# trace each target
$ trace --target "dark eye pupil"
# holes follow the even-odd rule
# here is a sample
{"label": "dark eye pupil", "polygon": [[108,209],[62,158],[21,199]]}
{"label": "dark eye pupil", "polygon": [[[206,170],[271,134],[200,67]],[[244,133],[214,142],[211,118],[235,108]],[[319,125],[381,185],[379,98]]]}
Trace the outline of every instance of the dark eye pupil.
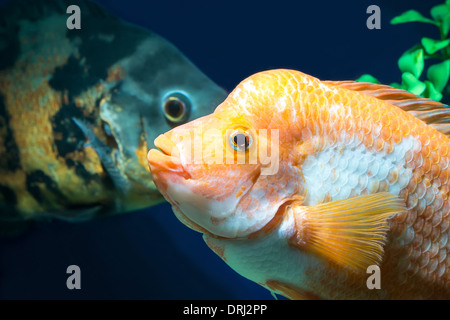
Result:
{"label": "dark eye pupil", "polygon": [[164,115],[170,126],[174,127],[181,124],[185,122],[189,119],[190,109],[191,111],[191,103],[187,96],[181,93],[176,92],[172,92],[170,95],[165,97],[162,106],[163,111]]}
{"label": "dark eye pupil", "polygon": [[175,99],[171,99],[166,103],[165,108],[167,114],[174,118],[178,118],[179,117],[183,114],[184,108],[184,104],[179,100]]}
{"label": "dark eye pupil", "polygon": [[237,146],[242,149],[246,149],[248,147],[249,143],[249,137],[244,134],[238,133],[240,134],[236,134],[233,139],[236,146]]}

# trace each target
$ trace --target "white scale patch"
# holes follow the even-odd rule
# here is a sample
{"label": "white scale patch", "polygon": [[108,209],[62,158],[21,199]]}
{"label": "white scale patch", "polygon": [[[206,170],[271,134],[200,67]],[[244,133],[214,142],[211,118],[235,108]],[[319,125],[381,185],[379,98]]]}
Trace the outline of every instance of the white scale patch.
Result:
{"label": "white scale patch", "polygon": [[402,189],[406,187],[413,175],[412,170],[405,167],[405,156],[408,151],[416,148],[421,144],[417,139],[411,136],[403,139],[401,143],[394,146],[394,150],[389,154],[385,152],[374,152],[367,150],[365,146],[359,141],[355,139],[351,142],[347,144],[338,142],[332,146],[325,147],[324,150],[307,158],[302,166],[303,175],[305,179],[305,186],[307,189],[307,197],[305,201],[305,205],[314,205],[323,202],[326,196],[331,196],[332,200],[340,200],[348,198],[353,190],[359,195],[366,189],[371,193],[371,190],[376,190],[380,181],[385,181],[391,172],[397,171],[399,177],[397,181],[390,183],[388,192],[398,195]]}

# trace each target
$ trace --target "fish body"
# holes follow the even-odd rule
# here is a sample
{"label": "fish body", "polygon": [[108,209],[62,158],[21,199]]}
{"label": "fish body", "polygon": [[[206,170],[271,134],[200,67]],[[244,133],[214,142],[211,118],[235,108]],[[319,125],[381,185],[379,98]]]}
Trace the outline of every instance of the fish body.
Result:
{"label": "fish body", "polygon": [[71,1],[15,1],[1,8],[0,28],[0,227],[5,233],[16,222],[41,218],[55,218],[77,221],[143,208],[161,202],[163,199],[152,182],[146,159],[148,149],[159,134],[188,121],[211,112],[216,105],[226,97],[226,93],[199,70],[169,42],[154,33],[120,20],[92,1],[76,1],[80,11],[81,29],[68,29],[67,22],[72,13],[66,13]]}
{"label": "fish body", "polygon": [[[202,233],[206,244],[238,273],[272,291],[292,299],[450,299],[450,243],[449,154],[448,121],[450,113],[446,106],[391,87],[365,83],[323,81],[294,70],[271,70],[256,74],[242,81],[212,114],[171,130],[154,141],[159,150],[150,150],[148,158],[155,184],[170,203],[176,216],[189,227]],[[380,286],[373,289],[368,283],[372,270],[379,270]]]}

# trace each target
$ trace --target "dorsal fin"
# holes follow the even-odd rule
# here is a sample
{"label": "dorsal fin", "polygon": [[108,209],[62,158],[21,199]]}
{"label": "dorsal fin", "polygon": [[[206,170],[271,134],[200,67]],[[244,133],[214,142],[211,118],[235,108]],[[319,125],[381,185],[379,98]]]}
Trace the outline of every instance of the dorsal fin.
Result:
{"label": "dorsal fin", "polygon": [[450,124],[431,124],[431,126],[435,128],[437,130],[449,137],[450,137]]}
{"label": "dorsal fin", "polygon": [[394,88],[390,86],[364,82],[348,81],[323,81],[323,83],[329,86],[335,86],[346,89],[356,91],[376,97],[378,99],[383,100],[402,109],[410,113],[419,119],[432,126],[445,135],[450,136],[450,108],[446,105],[436,101],[418,96],[405,90]]}

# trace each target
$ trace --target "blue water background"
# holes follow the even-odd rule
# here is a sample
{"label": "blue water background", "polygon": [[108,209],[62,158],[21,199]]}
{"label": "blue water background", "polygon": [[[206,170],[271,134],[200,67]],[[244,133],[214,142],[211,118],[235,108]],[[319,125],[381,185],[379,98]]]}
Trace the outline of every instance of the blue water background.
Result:
{"label": "blue water background", "polygon": [[[415,23],[393,26],[389,24],[391,18],[413,7],[429,17],[429,8],[443,1],[368,1],[364,0],[278,1],[142,1],[130,0],[124,1],[100,0],[101,4],[120,17],[158,33],[173,43],[204,72],[219,85],[230,91],[244,78],[258,71],[275,68],[290,68],[300,70],[324,80],[342,80],[355,79],[364,73],[370,73],[386,83],[400,80],[400,73],[397,66],[397,59],[404,51],[417,43],[421,36],[438,37],[437,29],[430,25]],[[268,291],[235,273],[204,244],[200,234],[188,229],[175,218],[168,204],[163,204],[150,209],[100,220],[76,224],[60,222],[38,224],[36,228],[14,239],[0,239],[0,299],[246,299],[273,299]],[[73,263],[81,268],[81,290],[68,290],[66,286],[66,268]],[[367,7],[374,4],[381,8],[381,30],[368,30],[366,26]]]}

